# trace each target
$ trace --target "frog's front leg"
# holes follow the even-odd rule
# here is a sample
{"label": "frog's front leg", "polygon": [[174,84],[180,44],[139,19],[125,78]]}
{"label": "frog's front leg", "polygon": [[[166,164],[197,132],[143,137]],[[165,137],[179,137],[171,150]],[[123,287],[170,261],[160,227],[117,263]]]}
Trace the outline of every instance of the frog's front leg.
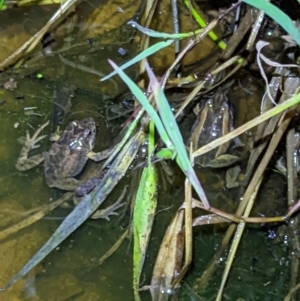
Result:
{"label": "frog's front leg", "polygon": [[111,148],[98,153],[93,152],[93,151],[88,152],[87,157],[92,160],[96,162],[106,159],[112,152]]}
{"label": "frog's front leg", "polygon": [[61,131],[59,126],[58,125],[54,133],[52,133],[50,137],[50,141],[54,142],[59,140],[60,136],[61,136],[62,130]]}
{"label": "frog's front leg", "polygon": [[49,123],[49,120],[48,122],[42,125],[34,134],[30,139],[29,131],[26,131],[26,140],[15,165],[16,169],[20,171],[24,171],[32,168],[38,165],[43,162],[44,158],[43,154],[40,154],[32,156],[28,158],[29,153],[31,150],[39,147],[38,142],[46,137],[46,135],[41,135],[43,136],[38,137],[41,132]]}

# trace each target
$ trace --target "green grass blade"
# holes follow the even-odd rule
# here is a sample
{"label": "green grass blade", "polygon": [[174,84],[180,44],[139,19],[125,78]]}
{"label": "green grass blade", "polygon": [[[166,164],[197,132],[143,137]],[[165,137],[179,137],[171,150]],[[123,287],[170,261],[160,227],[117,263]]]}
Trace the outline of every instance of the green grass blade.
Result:
{"label": "green grass blade", "polygon": [[[195,9],[192,5],[190,0],[184,0],[184,4],[186,5],[188,9],[190,9],[193,16],[196,21],[202,28],[206,28],[207,24],[206,22],[201,16]],[[214,31],[210,31],[208,34],[208,35],[213,41],[217,43],[219,47],[223,50],[226,48],[226,43],[219,38]]]}
{"label": "green grass blade", "polygon": [[278,23],[296,42],[300,47],[300,33],[299,31],[293,23],[291,19],[282,11],[278,8],[272,4],[263,0],[241,0],[244,2],[258,9],[263,11],[270,17]]}
{"label": "green grass blade", "polygon": [[151,120],[149,127],[148,144],[148,166],[143,171],[135,201],[133,216],[133,233],[134,237],[133,250],[133,285],[136,298],[134,300],[140,300],[139,295],[140,278],[144,262],[149,241],[153,223],[157,204],[157,176],[155,166],[151,162],[151,155],[154,151],[155,144],[154,143],[154,124]]}
{"label": "green grass blade", "polygon": [[132,26],[137,28],[138,30],[151,37],[158,38],[169,39],[180,40],[180,39],[192,37],[198,34],[202,31],[204,30],[200,29],[199,29],[193,32],[183,33],[175,34],[171,34],[162,32],[158,32],[151,29],[146,28],[140,25],[136,22],[132,20],[133,21],[130,21],[126,24],[132,25]]}
{"label": "green grass blade", "polygon": [[167,160],[169,159],[173,159],[174,157],[174,152],[171,150],[167,148],[162,148],[164,149],[161,149],[155,154],[156,158]]}
{"label": "green grass blade", "polygon": [[146,69],[152,85],[153,85],[153,91],[157,104],[161,119],[170,138],[171,139],[176,151],[177,157],[176,159],[179,160],[179,165],[183,171],[189,179],[196,191],[199,197],[204,204],[205,208],[209,209],[210,207],[209,203],[202,187],[197,177],[188,157],[184,143],[179,129],[173,113],[165,96],[153,72],[147,63],[146,65]]}
{"label": "green grass blade", "polygon": [[122,79],[127,85],[131,91],[144,108],[150,116],[154,123],[159,133],[161,138],[168,148],[173,149],[174,149],[174,147],[157,113],[148,101],[148,100],[144,94],[141,90],[115,63],[110,60],[109,61],[109,62],[116,71],[115,71]]}
{"label": "green grass blade", "polygon": [[[165,48],[171,45],[174,41],[175,40],[165,40],[167,41],[162,41],[155,44],[146,49],[136,56],[131,60],[126,63],[120,67],[118,67],[122,70],[123,70],[142,60],[164,48]],[[118,72],[114,71],[109,74],[101,79],[100,81],[102,81],[106,80],[111,77],[117,74],[117,73]]]}
{"label": "green grass blade", "polygon": [[105,162],[102,167],[102,169],[106,168],[113,160],[119,152],[124,146],[135,130],[138,123],[142,117],[145,111],[143,107],[142,107],[137,114],[134,119],[129,125],[127,129],[127,130],[123,136],[121,141],[114,147],[113,151]]}

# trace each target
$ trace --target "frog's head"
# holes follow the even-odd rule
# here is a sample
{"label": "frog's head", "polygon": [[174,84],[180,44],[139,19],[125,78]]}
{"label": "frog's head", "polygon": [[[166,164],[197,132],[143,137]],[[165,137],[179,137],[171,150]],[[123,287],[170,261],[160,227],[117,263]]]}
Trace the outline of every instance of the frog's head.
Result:
{"label": "frog's head", "polygon": [[72,121],[67,127],[64,132],[65,132],[66,136],[68,136],[68,144],[71,149],[80,150],[86,150],[88,151],[94,148],[95,142],[96,130],[96,126],[95,122],[93,118],[84,118],[86,119]]}

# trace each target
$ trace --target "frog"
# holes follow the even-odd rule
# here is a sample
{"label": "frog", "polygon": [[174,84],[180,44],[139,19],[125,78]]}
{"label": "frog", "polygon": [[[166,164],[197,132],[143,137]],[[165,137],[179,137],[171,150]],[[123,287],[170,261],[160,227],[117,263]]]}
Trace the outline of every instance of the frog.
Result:
{"label": "frog", "polygon": [[83,183],[76,179],[74,177],[80,174],[89,158],[97,162],[105,158],[105,153],[95,153],[91,150],[95,147],[96,129],[96,125],[93,118],[87,118],[80,120],[72,120],[62,132],[57,132],[50,138],[53,142],[49,150],[40,154],[28,157],[31,150],[40,147],[36,144],[41,140],[45,138],[45,135],[39,136],[40,132],[50,123],[48,122],[42,125],[31,138],[28,132],[26,134],[26,140],[15,165],[16,169],[20,171],[25,171],[33,168],[44,162],[44,168],[45,178],[48,186],[68,191],[73,191]]}
{"label": "frog", "polygon": [[[196,112],[197,114],[197,119],[194,125],[193,124],[190,140],[195,150],[207,144],[216,139],[228,134],[233,128],[233,110],[225,93],[219,90],[212,95],[209,95],[203,100],[204,102]],[[201,156],[194,158],[194,163],[202,167],[219,168],[227,168],[236,166],[241,159],[239,156],[233,155],[227,153],[230,146],[230,141],[229,141]],[[228,188],[233,188],[239,185],[236,181],[232,182],[229,171],[227,177],[227,183],[231,182]],[[235,173],[233,177],[237,177]]]}
{"label": "frog", "polygon": [[[80,181],[75,178],[81,173],[89,158],[96,162],[103,160],[110,154],[106,151],[97,153],[92,151],[95,145],[96,135],[96,124],[93,118],[89,117],[81,120],[74,120],[69,123],[63,131],[57,131],[49,138],[53,142],[48,151],[35,155],[29,157],[30,151],[39,147],[37,143],[46,137],[46,135],[39,135],[42,131],[49,123],[49,121],[39,127],[32,137],[26,131],[26,140],[15,165],[16,169],[20,171],[25,171],[33,168],[44,162],[44,171],[46,182],[49,187],[67,191],[75,191],[80,188],[84,190],[84,187],[87,182]],[[100,182],[101,177],[94,177]],[[78,199],[76,202],[74,197],[74,203],[78,205]],[[117,203],[115,209],[121,206]],[[107,214],[115,214],[112,211]],[[97,183],[93,183],[95,188]],[[90,181],[87,185],[91,185]]]}

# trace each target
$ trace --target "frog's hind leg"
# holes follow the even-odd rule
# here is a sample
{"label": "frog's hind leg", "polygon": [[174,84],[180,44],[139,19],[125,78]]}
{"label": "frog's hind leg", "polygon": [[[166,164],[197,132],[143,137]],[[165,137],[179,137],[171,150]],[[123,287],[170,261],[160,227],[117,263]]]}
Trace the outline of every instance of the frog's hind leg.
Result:
{"label": "frog's hind leg", "polygon": [[39,135],[44,128],[49,124],[49,120],[48,122],[44,124],[36,131],[32,137],[31,138],[28,131],[26,131],[26,140],[15,165],[16,169],[22,171],[24,171],[32,168],[38,165],[42,162],[43,162],[44,158],[43,154],[40,154],[32,156],[28,158],[29,152],[33,149],[40,147],[37,143],[46,137],[46,135],[39,136]]}
{"label": "frog's hind leg", "polygon": [[61,175],[57,173],[56,166],[50,161],[48,152],[44,152],[44,167],[45,177],[47,184],[50,187],[54,187],[63,190],[70,191],[74,191],[82,183],[74,178],[70,177],[62,176]]}
{"label": "frog's hind leg", "polygon": [[98,185],[99,185],[105,175],[107,171],[108,170],[102,170],[101,172],[90,178],[78,187],[75,191],[75,196],[81,197],[87,194],[91,191]]}
{"label": "frog's hind leg", "polygon": [[20,171],[25,171],[33,168],[37,166],[42,163],[44,159],[43,154],[39,154],[32,156],[29,158],[23,157],[18,159],[15,165],[16,169]]}
{"label": "frog's hind leg", "polygon": [[105,150],[101,152],[96,153],[92,151],[88,152],[87,157],[92,160],[96,162],[103,160],[109,157],[109,156],[112,152],[114,150],[110,148],[110,149]]}
{"label": "frog's hind leg", "polygon": [[49,187],[54,187],[62,190],[69,191],[75,191],[79,185],[83,183],[74,178],[58,178],[54,180],[54,179],[50,177],[52,176],[46,175],[46,180]]}

